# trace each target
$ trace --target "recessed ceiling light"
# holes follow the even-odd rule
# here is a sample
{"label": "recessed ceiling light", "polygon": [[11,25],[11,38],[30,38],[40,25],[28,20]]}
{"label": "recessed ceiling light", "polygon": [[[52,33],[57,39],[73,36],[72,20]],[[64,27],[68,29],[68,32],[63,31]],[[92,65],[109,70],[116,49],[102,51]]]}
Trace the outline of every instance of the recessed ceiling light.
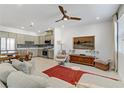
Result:
{"label": "recessed ceiling light", "polygon": [[66,18],[64,18],[64,20],[69,20]]}
{"label": "recessed ceiling light", "polygon": [[34,26],[34,22],[31,22],[30,25],[30,27],[33,27]]}
{"label": "recessed ceiling light", "polygon": [[42,31],[38,30],[39,33]]}
{"label": "recessed ceiling light", "polygon": [[31,22],[31,25],[34,25],[34,22]]}
{"label": "recessed ceiling light", "polygon": [[99,20],[100,18],[101,17],[96,17],[96,20]]}

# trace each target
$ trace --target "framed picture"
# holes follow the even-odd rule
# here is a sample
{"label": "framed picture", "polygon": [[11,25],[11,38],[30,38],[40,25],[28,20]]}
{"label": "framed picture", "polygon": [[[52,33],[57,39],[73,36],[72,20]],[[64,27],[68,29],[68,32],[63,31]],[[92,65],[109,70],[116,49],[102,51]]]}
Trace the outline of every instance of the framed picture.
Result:
{"label": "framed picture", "polygon": [[73,48],[76,49],[85,49],[94,50],[95,48],[95,36],[84,36],[82,37],[74,37],[73,40]]}

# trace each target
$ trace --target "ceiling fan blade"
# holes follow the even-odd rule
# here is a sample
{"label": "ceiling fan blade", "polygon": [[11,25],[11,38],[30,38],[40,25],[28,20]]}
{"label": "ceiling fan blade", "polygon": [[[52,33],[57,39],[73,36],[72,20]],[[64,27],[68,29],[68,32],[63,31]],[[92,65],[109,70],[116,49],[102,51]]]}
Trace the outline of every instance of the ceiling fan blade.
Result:
{"label": "ceiling fan blade", "polygon": [[65,16],[64,8],[62,6],[58,6],[62,14]]}
{"label": "ceiling fan blade", "polygon": [[61,19],[54,22],[58,22],[64,19]]}
{"label": "ceiling fan blade", "polygon": [[77,20],[81,20],[81,18],[75,17],[71,17],[68,19]]}

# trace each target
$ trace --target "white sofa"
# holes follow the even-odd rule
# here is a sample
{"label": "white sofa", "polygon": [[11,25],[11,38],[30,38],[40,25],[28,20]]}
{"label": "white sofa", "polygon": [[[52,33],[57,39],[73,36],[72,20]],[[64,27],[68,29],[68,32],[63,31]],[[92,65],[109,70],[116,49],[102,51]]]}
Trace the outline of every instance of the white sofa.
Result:
{"label": "white sofa", "polygon": [[6,87],[2,82],[1,80],[0,82],[0,88],[6,88]]}
{"label": "white sofa", "polygon": [[74,87],[74,86],[62,80],[55,78],[51,77],[53,78],[47,77],[45,75],[45,77],[30,75],[24,73],[20,71],[15,71],[17,72],[13,72],[8,76],[7,81],[7,86],[10,88],[56,88],[60,87],[63,88],[61,87],[66,88]]}
{"label": "white sofa", "polygon": [[22,62],[18,60],[12,62],[12,66],[18,70],[19,71],[21,71],[27,74],[31,74],[32,64],[28,62],[24,62],[26,61]]}
{"label": "white sofa", "polygon": [[[92,88],[107,87],[105,88],[110,87],[124,87],[124,83],[119,81],[112,80],[102,77],[89,74],[84,74],[81,78],[77,84],[77,86],[75,86],[71,84],[60,79],[54,78],[55,77],[50,77],[47,75],[43,73],[42,73],[39,75],[38,76],[29,74],[30,73],[23,72],[24,69],[21,69],[21,68],[17,70],[10,64],[8,63],[3,63],[1,64],[0,65],[0,88],[7,88],[5,87],[12,88],[75,88],[73,87],[82,88]],[[15,65],[14,66],[18,68],[19,64],[18,63]],[[25,66],[23,66],[27,68],[29,67],[30,69],[30,65],[28,63],[27,67]],[[108,82],[108,84],[104,83],[104,81]],[[18,71],[19,70],[21,71]]]}
{"label": "white sofa", "polygon": [[14,71],[18,71],[13,67],[12,66],[12,65],[8,63],[4,63],[0,64],[0,81],[4,82],[2,83],[7,83],[7,78],[10,73]]}
{"label": "white sofa", "polygon": [[[40,73],[42,74],[38,76],[25,73],[21,68],[17,70],[14,68],[15,66],[17,69],[19,65],[17,62],[16,65],[14,63],[14,67],[11,64],[7,63],[3,63],[1,64],[0,65],[0,88],[7,88],[5,87],[12,88],[61,88],[59,87],[64,88],[71,88],[76,86],[72,85],[71,84],[59,79],[52,77],[52,78],[43,73]],[[17,71],[20,70],[22,71]],[[24,67],[23,65],[22,67]]]}
{"label": "white sofa", "polygon": [[15,71],[17,72],[13,72],[8,76],[7,81],[7,86],[10,88],[43,88],[47,87],[47,81],[48,79],[44,77],[31,75],[26,74],[21,71]]}

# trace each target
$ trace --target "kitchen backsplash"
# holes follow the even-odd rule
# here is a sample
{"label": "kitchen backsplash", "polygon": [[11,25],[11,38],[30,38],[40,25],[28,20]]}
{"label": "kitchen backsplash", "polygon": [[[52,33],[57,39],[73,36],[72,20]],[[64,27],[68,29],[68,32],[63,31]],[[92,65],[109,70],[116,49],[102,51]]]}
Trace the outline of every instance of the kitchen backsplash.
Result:
{"label": "kitchen backsplash", "polygon": [[32,44],[28,43],[30,44],[17,44],[17,48],[35,48],[48,47],[53,47],[55,45],[51,44]]}

